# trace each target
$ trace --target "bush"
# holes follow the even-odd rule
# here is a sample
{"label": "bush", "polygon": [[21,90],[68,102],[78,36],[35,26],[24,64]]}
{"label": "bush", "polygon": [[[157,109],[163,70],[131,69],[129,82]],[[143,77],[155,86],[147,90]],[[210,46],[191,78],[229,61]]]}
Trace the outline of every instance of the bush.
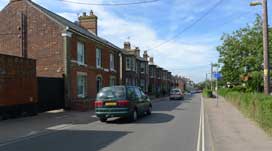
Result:
{"label": "bush", "polygon": [[205,89],[203,91],[203,96],[206,97],[211,98],[213,95],[211,90]]}
{"label": "bush", "polygon": [[244,115],[256,121],[260,126],[262,128],[269,134],[272,135],[272,96],[267,96],[263,94],[257,93],[243,93],[235,91],[231,89],[220,89],[219,92],[220,95],[226,98],[227,101],[229,101],[239,108]]}

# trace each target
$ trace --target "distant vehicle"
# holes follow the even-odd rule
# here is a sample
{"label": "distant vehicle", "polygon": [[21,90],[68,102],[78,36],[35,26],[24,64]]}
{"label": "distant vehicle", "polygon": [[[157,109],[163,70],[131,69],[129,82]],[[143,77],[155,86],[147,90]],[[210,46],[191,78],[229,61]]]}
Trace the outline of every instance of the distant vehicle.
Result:
{"label": "distant vehicle", "polygon": [[97,97],[95,103],[95,109],[96,115],[100,120],[102,122],[106,122],[108,118],[117,117],[122,117],[126,118],[130,121],[136,121],[140,115],[146,115],[144,114],[150,115],[152,111],[152,104],[148,96],[144,94],[144,92],[137,87],[133,86],[113,86],[111,87],[106,87],[102,89],[101,90],[97,95]]}
{"label": "distant vehicle", "polygon": [[198,88],[197,93],[202,93],[202,91],[203,90],[199,89]]}
{"label": "distant vehicle", "polygon": [[184,99],[184,93],[180,90],[182,89],[174,88],[176,89],[172,89],[170,92],[170,100],[174,100],[177,99],[181,100]]}

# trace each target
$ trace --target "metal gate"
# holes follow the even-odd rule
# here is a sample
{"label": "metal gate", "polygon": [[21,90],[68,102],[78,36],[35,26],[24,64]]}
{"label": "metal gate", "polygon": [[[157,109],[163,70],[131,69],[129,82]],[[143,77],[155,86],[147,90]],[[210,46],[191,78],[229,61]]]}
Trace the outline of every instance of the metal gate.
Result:
{"label": "metal gate", "polygon": [[50,110],[60,109],[64,108],[65,103],[64,94],[64,79],[62,78],[52,78],[42,77],[38,77],[38,98],[39,110],[42,112]]}

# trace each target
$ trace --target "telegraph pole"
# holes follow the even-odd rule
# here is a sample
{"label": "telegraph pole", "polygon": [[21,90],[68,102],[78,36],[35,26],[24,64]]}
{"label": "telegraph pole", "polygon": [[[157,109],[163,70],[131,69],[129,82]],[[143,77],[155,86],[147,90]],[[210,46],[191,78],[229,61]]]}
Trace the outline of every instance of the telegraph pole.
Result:
{"label": "telegraph pole", "polygon": [[270,76],[269,53],[269,49],[268,44],[269,46],[268,33],[268,17],[267,4],[267,0],[262,0],[262,2],[251,2],[250,5],[253,6],[262,5],[263,9],[263,49],[264,67],[264,92],[267,96],[270,92]]}
{"label": "telegraph pole", "polygon": [[213,63],[211,63],[211,91],[213,91],[213,76],[212,78],[213,74]]}
{"label": "telegraph pole", "polygon": [[268,36],[268,17],[267,4],[267,0],[263,0],[262,7],[263,5],[263,40],[264,56],[264,91],[267,96],[270,92],[270,76],[269,59]]}

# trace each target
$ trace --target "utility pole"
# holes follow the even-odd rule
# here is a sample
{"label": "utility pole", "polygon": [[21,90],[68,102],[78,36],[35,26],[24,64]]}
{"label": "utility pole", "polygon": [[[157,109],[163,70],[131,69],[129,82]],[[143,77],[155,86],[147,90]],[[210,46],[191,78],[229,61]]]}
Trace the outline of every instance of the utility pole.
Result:
{"label": "utility pole", "polygon": [[[218,89],[218,78],[219,78],[217,75],[216,80],[216,90],[215,88],[216,92],[216,99],[217,101],[216,105],[218,108],[219,104],[219,100]],[[217,67],[216,74],[218,74],[218,64]]]}
{"label": "utility pole", "polygon": [[208,87],[208,82],[207,84],[208,80],[208,73],[206,73],[205,85],[205,89],[209,88]]}
{"label": "utility pole", "polygon": [[269,54],[269,50],[268,44],[269,46],[268,33],[268,17],[267,4],[267,0],[262,0],[262,2],[252,2],[251,1],[250,6],[253,6],[262,5],[263,9],[263,48],[264,66],[264,93],[267,95],[269,95],[270,91],[270,75]]}
{"label": "utility pole", "polygon": [[211,63],[211,91],[213,91],[213,63]]}
{"label": "utility pole", "polygon": [[264,91],[267,96],[270,92],[270,76],[269,59],[268,36],[268,17],[267,4],[267,0],[263,0],[262,7],[263,5],[263,40],[264,56]]}

